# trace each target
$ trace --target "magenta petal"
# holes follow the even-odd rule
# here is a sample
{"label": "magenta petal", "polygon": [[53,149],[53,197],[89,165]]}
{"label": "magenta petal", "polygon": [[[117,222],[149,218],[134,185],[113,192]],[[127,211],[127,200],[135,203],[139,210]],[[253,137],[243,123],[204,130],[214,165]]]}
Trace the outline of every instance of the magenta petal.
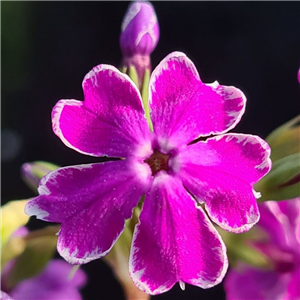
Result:
{"label": "magenta petal", "polygon": [[39,191],[40,195],[27,203],[25,210],[27,215],[35,215],[40,219],[48,221],[62,223],[58,241],[58,251],[68,262],[79,264],[88,262],[106,255],[124,229],[124,220],[131,217],[133,209],[138,203],[147,186],[150,173],[149,168],[141,169],[138,163],[125,160],[121,161],[108,162],[104,164],[94,164],[69,167],[59,169],[50,173],[41,180]]}
{"label": "magenta petal", "polygon": [[7,294],[1,290],[0,293],[0,300],[15,300],[12,298]]}
{"label": "magenta petal", "polygon": [[140,217],[140,222],[135,229],[130,256],[130,273],[133,280],[139,288],[149,294],[153,295],[162,293],[170,289],[177,281],[182,286],[187,283],[204,288],[208,288],[220,283],[227,269],[226,249],[219,235],[203,211],[201,207],[197,207],[195,201],[191,198],[183,187],[181,181],[164,173],[156,174],[153,184],[147,194]]}
{"label": "magenta petal", "polygon": [[291,276],[292,277],[288,284],[287,290],[287,294],[286,299],[290,300],[299,299],[300,299],[300,267],[298,267],[298,269],[293,272]]}
{"label": "magenta petal", "polygon": [[291,276],[289,273],[283,273],[283,274],[257,269],[251,267],[241,263],[239,266],[238,270],[230,269],[226,277],[224,287],[226,292],[227,300],[288,300],[293,300],[298,298],[292,298],[286,297],[286,288]]}
{"label": "magenta petal", "polygon": [[143,145],[149,140],[150,133],[144,113],[139,92],[129,77],[123,74],[113,67],[105,65],[99,65],[87,74],[83,81],[83,86],[85,101],[67,100],[60,100],[53,109],[52,114],[52,119],[53,129],[56,135],[69,147],[82,153],[94,156],[102,156],[104,155],[122,157],[128,157],[136,147]]}
{"label": "magenta petal", "polygon": [[183,53],[175,52],[167,56],[156,68],[151,75],[149,101],[154,129],[159,141],[163,143],[168,140],[169,147],[187,144],[198,137],[213,134],[226,132],[234,127],[239,121],[244,112],[246,99],[243,93],[237,88],[218,85],[217,81],[211,85],[207,85],[202,82],[194,65]]}
{"label": "magenta petal", "polygon": [[190,145],[181,151],[174,163],[183,182],[187,189],[196,197],[198,201],[206,204],[206,209],[212,220],[225,229],[234,232],[242,232],[251,228],[259,220],[259,214],[256,201],[256,194],[253,189],[253,184],[256,182],[269,171],[271,166],[269,146],[263,140],[256,136],[237,134],[227,134]]}
{"label": "magenta petal", "polygon": [[263,230],[267,232],[271,242],[272,243],[278,246],[283,250],[290,252],[294,252],[300,259],[299,247],[300,239],[300,218],[299,214],[300,208],[300,198],[296,198],[291,200],[277,202],[273,201],[269,201],[259,204],[259,209],[261,213],[261,217],[258,224]]}

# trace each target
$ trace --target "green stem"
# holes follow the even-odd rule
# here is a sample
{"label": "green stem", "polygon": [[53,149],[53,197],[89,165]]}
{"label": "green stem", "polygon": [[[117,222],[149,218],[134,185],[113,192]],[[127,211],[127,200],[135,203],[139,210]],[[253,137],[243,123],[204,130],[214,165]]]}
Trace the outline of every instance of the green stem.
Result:
{"label": "green stem", "polygon": [[153,132],[153,126],[150,115],[150,111],[148,99],[148,95],[150,76],[150,71],[147,69],[146,69],[144,74],[143,81],[142,85],[141,90],[142,99],[144,108],[145,114],[150,130],[151,131]]}

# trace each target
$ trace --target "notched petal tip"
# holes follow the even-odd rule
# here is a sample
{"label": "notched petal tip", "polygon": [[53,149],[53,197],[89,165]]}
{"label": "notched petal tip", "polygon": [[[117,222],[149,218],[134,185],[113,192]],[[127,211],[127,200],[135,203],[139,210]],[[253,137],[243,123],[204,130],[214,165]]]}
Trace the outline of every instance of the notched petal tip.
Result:
{"label": "notched petal tip", "polygon": [[[197,77],[200,81],[200,78],[197,70],[193,62],[189,59],[185,53],[178,51],[174,51],[166,56],[157,66],[153,71],[151,75],[149,84],[150,88],[153,86],[156,79],[160,74],[162,71],[174,67],[169,65],[172,61],[177,61],[181,63],[184,63],[185,67],[192,71],[193,75]],[[149,103],[151,100],[151,94],[150,92],[149,99]]]}
{"label": "notched petal tip", "polygon": [[115,67],[111,65],[105,64],[101,64],[96,66],[90,71],[86,74],[82,82],[82,87],[84,92],[92,87],[99,87],[103,84],[99,78],[100,73],[107,73],[109,77],[116,76],[123,82],[126,81],[130,82],[132,86],[132,88],[134,88],[139,95],[140,93],[134,82],[132,80],[127,74],[123,73]]}
{"label": "notched petal tip", "polygon": [[125,79],[127,75],[123,73],[122,73],[115,67],[111,65],[105,64],[100,64],[92,68],[85,76],[82,82],[82,87],[84,91],[86,87],[87,82],[88,84],[92,83],[92,86],[96,86],[95,87],[99,86],[98,81],[98,75],[102,72],[108,72],[110,76],[115,73],[116,74],[121,75],[121,77],[125,77]]}
{"label": "notched petal tip", "polygon": [[31,200],[27,203],[26,204],[24,209],[24,213],[29,216],[36,216],[37,219],[43,220],[47,220],[47,218],[49,215],[50,214],[46,211],[42,210],[36,202],[36,198]]}
{"label": "notched petal tip", "polygon": [[265,173],[261,175],[261,176],[257,181],[267,174],[268,173],[269,173],[272,167],[271,153],[271,149],[267,142],[258,136],[254,135],[251,136],[256,140],[258,144],[260,144],[262,148],[265,152],[261,163],[255,167],[256,169],[265,171]]}
{"label": "notched petal tip", "polygon": [[214,83],[209,85],[215,93],[217,93],[223,100],[224,104],[223,104],[226,115],[226,121],[224,130],[217,132],[211,132],[211,134],[223,134],[229,131],[234,128],[240,121],[245,112],[246,104],[247,100],[245,95],[240,89],[233,86],[220,85],[216,80]]}
{"label": "notched petal tip", "polygon": [[[65,138],[61,125],[61,116],[63,112],[66,107],[74,107],[79,108],[83,106],[83,101],[73,100],[75,99],[71,99],[65,100],[67,99],[63,99],[58,101],[56,105],[53,107],[51,115],[52,121],[52,127],[53,131],[61,140],[66,146],[80,153],[90,155],[92,155],[88,152],[82,151],[73,145]],[[71,119],[70,122],[72,121]]]}

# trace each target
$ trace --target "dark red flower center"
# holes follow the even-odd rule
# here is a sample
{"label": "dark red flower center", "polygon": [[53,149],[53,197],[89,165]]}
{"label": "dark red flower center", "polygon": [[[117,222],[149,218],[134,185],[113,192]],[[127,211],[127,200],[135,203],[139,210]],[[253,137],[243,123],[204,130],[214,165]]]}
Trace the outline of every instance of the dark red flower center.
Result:
{"label": "dark red flower center", "polygon": [[156,150],[154,150],[153,154],[146,160],[145,161],[150,167],[152,171],[152,175],[154,175],[160,171],[161,170],[163,170],[168,171],[169,169],[168,162],[170,155],[163,154]]}

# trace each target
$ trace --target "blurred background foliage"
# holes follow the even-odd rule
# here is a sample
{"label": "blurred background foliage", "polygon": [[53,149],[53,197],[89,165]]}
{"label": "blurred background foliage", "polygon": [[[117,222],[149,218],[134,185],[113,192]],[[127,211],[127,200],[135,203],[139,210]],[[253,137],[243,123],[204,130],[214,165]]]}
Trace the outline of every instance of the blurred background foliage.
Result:
{"label": "blurred background foliage", "polygon": [[[25,199],[33,196],[32,192],[23,182],[20,176],[20,167],[23,163],[38,160],[46,160],[62,166],[83,163],[96,162],[97,158],[82,155],[66,147],[52,132],[50,114],[53,106],[60,99],[83,99],[81,84],[84,75],[95,65],[103,63],[119,66],[121,59],[121,52],[119,48],[119,37],[121,22],[129,2],[28,2],[1,1],[1,49],[2,125],[1,130],[2,204],[14,199]],[[240,88],[248,99],[246,113],[234,131],[257,134],[264,138],[274,129],[299,114],[300,92],[297,77],[300,55],[300,2],[216,2],[153,2],[159,21],[161,34],[159,43],[152,56],[153,67],[170,52],[177,50],[185,52],[194,62],[204,83],[217,80],[222,84],[233,85]],[[83,267],[90,276],[90,282],[83,291],[84,299],[122,299],[122,290],[114,280],[111,271],[102,261],[98,260]],[[213,289],[205,290],[188,286],[185,292],[181,292],[178,286],[168,293],[152,298],[159,299],[225,299],[221,284]]]}

